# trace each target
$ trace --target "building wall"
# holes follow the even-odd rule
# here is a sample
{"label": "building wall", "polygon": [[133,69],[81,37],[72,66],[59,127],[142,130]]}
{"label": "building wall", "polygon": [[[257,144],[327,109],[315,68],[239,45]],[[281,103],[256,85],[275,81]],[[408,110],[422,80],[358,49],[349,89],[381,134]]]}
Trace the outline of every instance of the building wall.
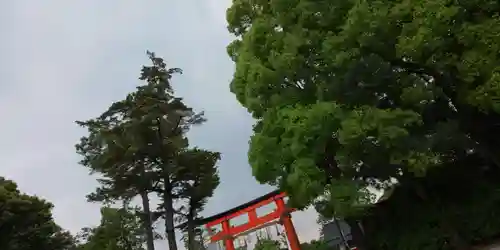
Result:
{"label": "building wall", "polygon": [[331,246],[337,246],[343,243],[342,236],[341,232],[339,231],[339,226],[344,236],[347,240],[351,240],[352,238],[349,225],[345,222],[341,220],[339,220],[339,225],[337,226],[334,220],[322,226],[321,232],[322,230],[323,240],[326,242]]}

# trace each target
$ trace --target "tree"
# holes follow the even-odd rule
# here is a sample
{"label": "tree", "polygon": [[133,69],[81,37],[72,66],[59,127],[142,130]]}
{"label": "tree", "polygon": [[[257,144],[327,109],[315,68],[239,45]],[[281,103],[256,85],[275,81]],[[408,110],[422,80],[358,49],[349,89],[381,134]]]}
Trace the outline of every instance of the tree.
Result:
{"label": "tree", "polygon": [[311,242],[303,243],[301,245],[301,250],[323,250],[332,249],[332,247],[327,244],[323,241],[312,240]]}
{"label": "tree", "polygon": [[[178,199],[176,189],[181,188],[181,184],[175,183],[175,174],[179,167],[179,154],[188,148],[189,143],[185,135],[191,126],[204,123],[203,113],[197,113],[183,103],[182,98],[176,97],[170,83],[170,79],[174,73],[181,73],[180,69],[175,68],[167,69],[163,59],[156,57],[154,53],[148,52],[152,65],[143,67],[140,78],[145,84],[138,87],[123,100],[114,103],[101,115],[95,119],[79,123],[89,129],[90,136],[83,138],[77,149],[85,156],[82,164],[90,167],[90,169],[101,174],[106,178],[100,179],[102,185],[90,199],[105,200],[129,199],[139,194],[143,199],[146,222],[150,223],[146,228],[151,228],[151,222],[159,217],[165,219],[165,230],[170,250],[177,250],[174,222],[174,200]],[[147,193],[155,191],[163,201],[157,212],[150,213],[148,209]],[[152,230],[147,231],[152,235]]]}
{"label": "tree", "polygon": [[[290,194],[292,203],[301,208],[315,202],[319,211],[328,217],[345,215],[363,210],[364,206],[358,206],[371,201],[366,196],[368,186],[386,188],[395,182],[412,182],[413,178],[425,176],[428,169],[459,160],[474,152],[498,166],[499,138],[490,135],[499,133],[500,110],[497,101],[500,96],[499,51],[496,35],[500,33],[499,18],[500,4],[496,1],[415,1],[331,1],[293,0],[264,1],[236,0],[227,13],[229,29],[238,38],[228,46],[229,55],[237,63],[230,89],[257,120],[250,145],[249,156],[254,176],[261,182],[280,186]],[[415,191],[424,200],[430,197],[414,184]]]}
{"label": "tree", "polygon": [[179,198],[187,200],[186,204],[179,209],[178,214],[180,215],[179,220],[186,222],[180,227],[187,235],[186,239],[187,243],[187,249],[192,250],[198,249],[196,238],[196,221],[200,219],[200,213],[204,208],[208,200],[213,194],[220,182],[216,164],[220,157],[219,153],[209,151],[196,148],[183,151],[179,154],[177,171],[175,175],[177,179],[176,182],[180,183]]}
{"label": "tree", "polygon": [[[174,73],[181,73],[180,68],[167,69],[163,59],[156,57],[154,53],[148,53],[153,64],[152,66],[143,67],[140,79],[145,81],[146,85],[138,87],[136,92],[129,95],[125,103],[132,103],[125,116],[131,119],[131,126],[141,133],[135,133],[141,142],[139,149],[145,149],[147,158],[156,166],[156,172],[161,183],[158,193],[162,200],[161,210],[163,211],[162,216],[165,220],[165,228],[170,250],[177,250],[174,221],[175,210],[173,204],[176,197],[176,189],[180,186],[174,182],[176,173],[179,168],[180,153],[188,147],[189,143],[185,135],[191,126],[202,124],[205,120],[203,113],[197,113],[183,103],[182,98],[176,97],[170,83],[170,79]],[[124,104],[117,103],[118,108]]]}
{"label": "tree", "polygon": [[102,185],[91,194],[87,196],[88,200],[93,201],[109,203],[121,200],[130,200],[139,195],[142,201],[143,210],[140,214],[147,237],[147,242],[148,250],[154,250],[154,243],[153,216],[150,208],[149,193],[154,191],[154,187],[158,184],[158,180],[154,179],[156,175],[152,169],[152,164],[145,159],[143,153],[137,150],[137,147],[131,147],[135,142],[131,132],[127,124],[128,120],[116,116],[116,113],[105,113],[98,118],[82,122],[76,122],[80,125],[87,128],[89,135],[80,139],[80,143],[76,147],[78,153],[84,157],[80,164],[89,168],[92,173],[98,173],[102,177],[97,181]]}
{"label": "tree", "polygon": [[101,208],[101,221],[99,226],[92,228],[84,228],[79,236],[83,242],[80,246],[80,250],[145,250],[142,245],[146,242],[144,229],[141,222],[133,212],[131,208],[126,205],[122,208],[117,208],[105,207]]}
{"label": "tree", "polygon": [[[189,249],[202,250],[207,250],[208,248],[206,244],[206,243],[203,232],[204,232],[202,228],[198,227],[196,227],[193,231],[192,236],[188,235],[189,232],[185,229],[183,230],[183,234],[182,239],[184,243],[185,248],[191,250]],[[189,238],[192,237],[191,239]]]}
{"label": "tree", "polygon": [[228,13],[229,29],[240,37],[227,48],[237,67],[231,87],[241,103],[248,108],[259,121],[254,130],[249,157],[256,176],[260,181],[281,185],[291,192],[295,201],[306,205],[321,194],[336,195],[327,191],[334,186],[342,186],[350,197],[357,199],[360,188],[377,181],[385,182],[409,173],[424,174],[426,169],[455,159],[471,150],[481,151],[485,157],[495,162],[496,139],[486,135],[497,130],[492,124],[498,117],[495,104],[498,60],[495,52],[495,37],[480,32],[499,29],[492,26],[498,19],[491,15],[499,9],[498,2],[480,1],[466,1],[451,6],[444,1],[367,1],[356,4],[346,1],[331,2],[325,1],[253,1],[241,0],[234,2]]}
{"label": "tree", "polygon": [[[262,239],[258,240],[254,248],[256,250],[279,250],[288,249],[285,242],[285,246],[284,249],[282,245],[279,241],[268,239]],[[306,242],[301,244],[300,246],[302,250],[324,250],[331,249],[325,242],[321,241],[312,240],[311,242]]]}
{"label": "tree", "polygon": [[15,183],[0,176],[0,249],[9,250],[30,250],[34,249],[45,250],[73,250],[75,246],[74,238],[67,232],[61,229],[54,221],[51,214],[52,204],[37,197],[21,193]]}
{"label": "tree", "polygon": [[[451,244],[458,239],[466,244],[466,249],[483,249],[480,245],[497,242],[500,231],[500,217],[496,211],[500,211],[500,196],[498,190],[498,178],[500,178],[500,169],[477,155],[470,155],[466,159],[437,168],[430,169],[425,178],[416,179],[428,193],[434,197],[425,202],[413,192],[411,184],[403,183],[397,186],[393,192],[392,196],[370,208],[368,213],[360,218],[363,222],[368,249],[406,250],[415,249],[441,250],[446,249],[461,249]],[[454,227],[453,234],[449,233],[450,229],[446,227]]]}
{"label": "tree", "polygon": [[254,248],[256,250],[279,250],[281,249],[281,245],[279,241],[277,241],[269,239],[262,239],[258,240]]}

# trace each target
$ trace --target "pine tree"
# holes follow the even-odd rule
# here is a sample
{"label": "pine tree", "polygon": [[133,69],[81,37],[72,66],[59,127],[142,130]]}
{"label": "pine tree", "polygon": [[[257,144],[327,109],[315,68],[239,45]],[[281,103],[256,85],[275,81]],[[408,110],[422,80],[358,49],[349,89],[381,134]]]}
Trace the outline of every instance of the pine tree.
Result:
{"label": "pine tree", "polygon": [[38,197],[25,194],[19,190],[16,183],[0,176],[0,249],[5,250],[26,250],[30,249],[45,250],[73,250],[75,246],[75,242],[73,236],[69,233],[65,231],[54,222],[51,211],[53,207],[52,204]]}
{"label": "pine tree", "polygon": [[175,181],[175,174],[181,168],[179,164],[180,153],[184,151],[189,145],[188,140],[185,135],[191,126],[203,123],[205,120],[202,113],[196,113],[189,107],[184,104],[182,98],[176,97],[169,81],[174,73],[181,73],[181,69],[167,69],[163,59],[156,57],[154,53],[148,52],[153,65],[147,67],[143,67],[140,79],[146,81],[146,85],[138,87],[137,90],[130,99],[134,101],[135,105],[130,114],[132,122],[132,126],[138,127],[144,132],[140,134],[140,138],[144,141],[143,147],[146,151],[147,158],[155,164],[157,176],[161,183],[161,187],[156,190],[162,201],[160,208],[163,211],[162,216],[165,221],[165,230],[169,245],[169,250],[177,250],[175,231],[174,218],[176,211],[173,205],[175,199],[178,199],[176,189],[181,187]]}
{"label": "pine tree", "polygon": [[184,199],[186,204],[181,207],[178,212],[178,221],[185,222],[181,228],[185,232],[187,244],[189,250],[198,250],[199,247],[195,238],[197,230],[196,226],[196,221],[200,219],[200,213],[204,208],[208,200],[213,194],[220,182],[217,170],[216,163],[220,158],[220,154],[196,148],[183,151],[179,155],[178,162],[179,166],[178,170],[175,174],[177,181],[180,185],[179,194],[179,198]]}
{"label": "pine tree", "polygon": [[[138,195],[142,196],[144,213],[144,225],[148,230],[148,246],[152,249],[152,238],[153,232],[151,228],[152,221],[162,217],[165,222],[165,231],[168,241],[170,250],[177,250],[174,222],[174,217],[176,210],[173,205],[175,200],[179,199],[180,191],[184,186],[180,184],[187,178],[178,176],[182,168],[183,154],[189,146],[188,140],[185,135],[191,126],[200,124],[205,121],[202,113],[195,113],[191,108],[184,104],[182,98],[176,97],[170,83],[173,74],[182,72],[178,68],[167,69],[163,59],[156,57],[154,53],[148,52],[152,65],[143,67],[139,79],[146,83],[139,86],[123,100],[114,103],[100,117],[79,124],[86,127],[89,131],[90,136],[82,138],[81,142],[77,147],[77,151],[84,156],[82,164],[105,177],[98,180],[102,185],[96,192],[89,196],[90,200],[104,201],[109,200],[128,200]],[[157,212],[150,212],[148,197],[149,192],[155,192],[161,198],[162,203]]]}
{"label": "pine tree", "polygon": [[153,191],[154,187],[158,182],[152,173],[151,165],[137,149],[136,142],[128,135],[132,135],[127,119],[117,119],[117,112],[112,115],[108,112],[95,119],[84,122],[77,123],[87,128],[89,132],[89,136],[83,137],[77,146],[77,151],[84,159],[80,163],[90,169],[92,173],[99,173],[102,177],[97,180],[102,185],[87,197],[89,201],[98,201],[108,203],[120,200],[130,200],[138,195],[141,197],[143,208],[142,216],[143,225],[146,230],[148,250],[154,250],[154,235],[152,223],[152,215],[149,203],[149,198],[148,194]]}
{"label": "pine tree", "polygon": [[146,242],[144,230],[142,223],[134,214],[134,208],[130,207],[125,203],[122,208],[105,207],[101,208],[101,222],[97,227],[91,228],[84,228],[80,234],[81,243],[79,247],[82,250],[145,250],[142,245]]}

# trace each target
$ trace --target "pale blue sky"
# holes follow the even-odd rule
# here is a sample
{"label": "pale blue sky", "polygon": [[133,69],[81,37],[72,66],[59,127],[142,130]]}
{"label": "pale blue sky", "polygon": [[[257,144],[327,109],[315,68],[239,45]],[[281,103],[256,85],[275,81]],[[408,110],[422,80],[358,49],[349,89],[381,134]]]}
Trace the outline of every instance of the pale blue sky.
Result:
{"label": "pale blue sky", "polygon": [[[85,226],[96,224],[99,219],[98,205],[86,203],[84,196],[95,188],[94,178],[87,175],[87,170],[77,164],[78,158],[73,146],[84,131],[77,127],[73,122],[97,115],[113,101],[121,98],[139,83],[137,79],[141,65],[147,63],[146,50],[150,50],[165,58],[170,67],[181,67],[185,74],[174,78],[173,85],[179,95],[184,96],[187,103],[198,110],[206,112],[208,123],[190,133],[194,145],[219,151],[224,155],[220,164],[221,184],[206,210],[207,215],[225,210],[270,191],[269,187],[259,185],[253,178],[247,160],[248,141],[251,134],[252,119],[228,90],[234,66],[226,54],[225,46],[232,40],[225,27],[225,11],[231,0],[150,0],[146,1],[130,0],[18,0],[14,1],[0,0],[0,118],[0,175],[16,180],[23,191],[44,197],[55,204],[54,214],[57,223],[74,232]],[[317,237],[316,215],[312,211],[294,214],[294,219],[301,241]]]}

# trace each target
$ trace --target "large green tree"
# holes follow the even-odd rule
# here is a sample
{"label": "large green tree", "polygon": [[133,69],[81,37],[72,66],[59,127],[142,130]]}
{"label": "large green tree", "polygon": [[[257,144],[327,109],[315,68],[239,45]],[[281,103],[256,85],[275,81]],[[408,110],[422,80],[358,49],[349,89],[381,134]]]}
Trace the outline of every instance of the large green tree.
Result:
{"label": "large green tree", "polygon": [[147,159],[154,164],[157,177],[161,185],[155,190],[162,201],[160,208],[161,216],[165,221],[165,230],[170,250],[177,250],[174,220],[175,214],[174,201],[179,198],[176,189],[182,188],[175,180],[182,179],[175,175],[184,167],[180,165],[180,153],[189,146],[186,134],[192,126],[203,123],[205,119],[202,113],[196,113],[183,102],[182,98],[175,96],[170,81],[174,73],[181,73],[180,69],[175,68],[167,69],[163,59],[155,56],[154,53],[148,53],[153,65],[143,67],[140,79],[145,81],[145,85],[139,86],[136,91],[128,95],[126,100],[114,104],[110,109],[110,113],[120,112],[130,119],[129,126],[137,142],[135,145],[138,151],[144,152]]}
{"label": "large green tree", "polygon": [[6,179],[0,176],[0,249],[5,250],[73,250],[75,246],[75,242],[71,234],[63,230],[54,222],[51,211],[54,206],[50,203],[35,196],[30,196],[19,191],[15,182]]}
{"label": "large green tree", "polygon": [[[137,87],[135,91],[127,95],[125,99],[114,103],[103,113],[98,118],[78,123],[88,128],[89,136],[83,138],[77,148],[80,154],[85,155],[82,164],[105,177],[99,180],[102,186],[93,194],[89,198],[93,200],[126,200],[140,195],[143,201],[145,228],[151,228],[152,221],[161,217],[165,222],[165,230],[170,250],[177,250],[174,222],[175,209],[174,201],[180,199],[178,189],[183,189],[182,180],[187,178],[178,176],[182,172],[182,154],[189,146],[186,134],[190,127],[204,122],[203,113],[196,113],[183,102],[182,98],[175,96],[170,81],[173,74],[182,72],[176,68],[167,68],[163,58],[156,57],[154,53],[147,52],[152,64],[142,68],[140,79],[144,84]],[[162,202],[158,211],[153,212],[149,211],[148,193],[154,192],[161,198]],[[152,238],[152,230],[148,230],[148,239]],[[191,170],[197,172],[192,167],[198,164],[192,163]],[[149,240],[147,245],[151,245],[153,241]]]}
{"label": "large green tree", "polygon": [[147,242],[148,250],[154,250],[153,212],[151,211],[150,204],[149,193],[153,192],[159,181],[154,171],[154,165],[144,157],[144,153],[139,151],[132,132],[127,124],[128,120],[117,118],[115,114],[109,115],[106,113],[95,119],[90,120],[83,122],[78,122],[78,124],[87,128],[89,135],[81,138],[80,143],[76,145],[77,152],[84,157],[80,163],[90,169],[92,174],[98,174],[100,186],[92,193],[87,196],[88,200],[92,202],[98,202],[111,203],[123,200],[125,201],[130,200],[137,196],[140,196],[143,208],[141,216],[147,237]]}
{"label": "large green tree", "polygon": [[352,203],[360,200],[360,190],[369,185],[387,183],[393,178],[400,180],[406,176],[423,175],[429,167],[440,165],[476,150],[491,161],[498,162],[498,137],[490,135],[498,132],[499,60],[498,35],[500,31],[498,13],[500,5],[497,1],[412,1],[345,1],[279,0],[271,1],[235,0],[227,13],[229,30],[238,37],[227,49],[237,65],[231,87],[239,101],[258,119],[251,142],[249,156],[254,174],[259,181],[279,185],[291,193],[293,202],[300,205],[309,204],[319,196],[327,197],[326,202]]}
{"label": "large green tree", "polygon": [[[257,120],[250,145],[249,158],[255,177],[261,182],[280,186],[288,192],[294,205],[301,207],[317,202],[319,211],[330,217],[335,213],[342,216],[354,211],[369,200],[366,196],[368,186],[387,187],[396,180],[402,182],[425,174],[429,168],[455,161],[475,152],[500,167],[498,158],[500,141],[498,136],[500,119],[499,112],[500,82],[500,49],[498,37],[500,33],[500,2],[487,0],[448,1],[444,0],[367,1],[259,0],[234,0],[227,13],[229,29],[237,37],[228,47],[228,52],[237,65],[230,89]],[[423,198],[427,197],[416,185],[416,191]]]}
{"label": "large green tree", "polygon": [[137,218],[132,208],[127,205],[121,208],[105,207],[101,208],[101,222],[97,227],[89,228],[84,228],[80,234],[80,240],[82,241],[78,248],[81,250],[145,250],[143,246],[146,242],[144,230],[141,220]]}
{"label": "large green tree", "polygon": [[200,250],[200,240],[196,240],[197,232],[201,232],[197,224],[197,220],[201,219],[200,214],[203,210],[208,200],[213,194],[220,182],[216,164],[220,158],[220,154],[215,152],[204,150],[197,148],[192,148],[180,152],[178,159],[178,163],[179,167],[175,175],[180,186],[178,193],[178,197],[183,200],[183,204],[178,210],[178,218],[181,223],[181,229],[185,232],[186,236],[187,248],[190,250]]}

